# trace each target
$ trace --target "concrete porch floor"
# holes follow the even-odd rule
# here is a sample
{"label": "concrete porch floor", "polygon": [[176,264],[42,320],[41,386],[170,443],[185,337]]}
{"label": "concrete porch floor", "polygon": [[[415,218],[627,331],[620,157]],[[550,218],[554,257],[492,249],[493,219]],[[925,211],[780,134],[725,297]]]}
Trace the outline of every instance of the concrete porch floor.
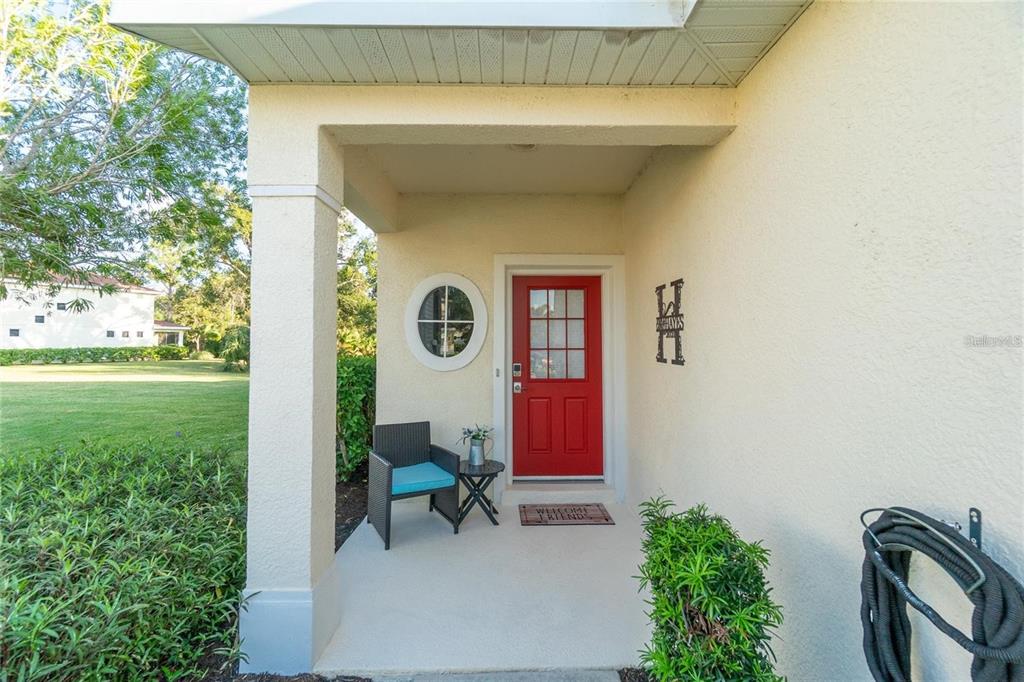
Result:
{"label": "concrete porch floor", "polygon": [[494,528],[479,509],[473,509],[456,536],[442,517],[428,512],[425,497],[393,504],[391,551],[386,552],[376,531],[364,521],[337,552],[341,585],[341,624],[314,669],[317,673],[377,676],[417,673],[447,673],[493,671],[578,671],[613,670],[638,664],[640,650],[650,635],[636,578],[640,558],[641,526],[635,512],[625,505],[606,505],[617,525],[605,526],[521,527],[516,506],[500,506],[499,526]]}

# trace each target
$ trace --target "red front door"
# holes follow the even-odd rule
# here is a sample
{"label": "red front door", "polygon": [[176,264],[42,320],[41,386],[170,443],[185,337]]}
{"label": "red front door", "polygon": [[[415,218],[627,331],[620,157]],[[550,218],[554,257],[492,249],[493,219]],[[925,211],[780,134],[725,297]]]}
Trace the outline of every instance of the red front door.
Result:
{"label": "red front door", "polygon": [[601,278],[589,276],[513,276],[512,380],[513,384],[513,475],[517,477],[591,477],[603,475],[601,292]]}

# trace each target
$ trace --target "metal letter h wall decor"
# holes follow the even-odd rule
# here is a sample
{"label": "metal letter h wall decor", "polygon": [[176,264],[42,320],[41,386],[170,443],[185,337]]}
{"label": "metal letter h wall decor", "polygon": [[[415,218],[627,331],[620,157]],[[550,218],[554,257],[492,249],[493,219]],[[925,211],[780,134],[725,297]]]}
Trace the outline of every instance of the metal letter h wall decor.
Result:
{"label": "metal letter h wall decor", "polygon": [[673,289],[673,300],[667,303],[664,300],[664,292],[667,285],[661,285],[654,289],[657,297],[658,315],[656,322],[656,330],[658,334],[658,346],[656,360],[660,363],[667,363],[664,353],[664,343],[666,336],[674,338],[674,357],[670,362],[675,365],[685,365],[682,349],[682,334],[684,326],[683,315],[681,307],[681,295],[684,282],[681,278],[668,283]]}

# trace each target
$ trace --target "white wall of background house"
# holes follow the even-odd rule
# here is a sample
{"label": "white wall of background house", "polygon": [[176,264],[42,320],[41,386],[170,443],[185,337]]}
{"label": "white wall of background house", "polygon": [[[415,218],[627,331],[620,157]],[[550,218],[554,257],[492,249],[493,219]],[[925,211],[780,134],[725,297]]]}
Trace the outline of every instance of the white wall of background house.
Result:
{"label": "white wall of background house", "polygon": [[[254,203],[253,358],[250,453],[248,594],[257,594],[242,621],[250,653],[284,671],[311,667],[336,623],[338,562],[332,560],[334,214],[344,202],[380,233],[378,420],[429,419],[440,443],[450,444],[463,424],[491,421],[495,372],[506,364],[493,353],[497,314],[489,315],[488,339],[476,360],[460,370],[440,374],[418,363],[405,343],[404,310],[419,281],[443,271],[472,279],[491,308],[503,254],[625,256],[624,364],[629,500],[665,493],[682,505],[703,501],[774,551],[770,577],[787,618],[775,642],[779,671],[793,679],[866,679],[859,626],[860,510],[897,503],[962,522],[970,505],[983,508],[986,550],[1018,576],[1024,575],[1021,348],[965,345],[965,337],[1019,335],[1022,329],[1022,5],[817,3],[811,6],[737,88],[699,88],[254,85],[250,100],[250,180]],[[682,277],[686,366],[655,363],[655,287]],[[929,627],[916,628],[917,669],[930,679],[969,669],[963,654]],[[968,602],[942,573],[926,565],[914,570],[915,587],[960,627],[968,628]],[[250,41],[242,49],[216,27],[199,33],[233,50],[242,70],[270,61]],[[705,2],[720,18],[749,13],[753,4]],[[209,44],[162,26],[164,39],[207,51]],[[509,145],[538,144],[532,167]],[[725,64],[753,66],[754,57],[721,56]],[[288,27],[275,36],[292,41],[301,29]],[[607,169],[632,168],[625,182]]]}
{"label": "white wall of background house", "polygon": [[[0,348],[48,348],[145,346],[154,345],[154,302],[159,292],[137,289],[102,296],[94,289],[66,285],[52,301],[43,287],[27,291],[13,291],[6,299],[0,300]],[[92,305],[88,310],[78,313],[58,306],[77,298],[89,301]],[[11,334],[12,329],[18,332],[16,336]]]}

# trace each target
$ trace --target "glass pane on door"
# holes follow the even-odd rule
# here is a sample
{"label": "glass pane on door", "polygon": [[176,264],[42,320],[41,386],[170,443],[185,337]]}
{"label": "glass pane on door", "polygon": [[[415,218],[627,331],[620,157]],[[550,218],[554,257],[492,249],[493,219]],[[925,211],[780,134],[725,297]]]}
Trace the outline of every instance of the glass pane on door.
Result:
{"label": "glass pane on door", "polygon": [[547,347],[548,343],[548,329],[546,320],[530,320],[530,347],[533,349],[543,349]]}
{"label": "glass pane on door", "polygon": [[570,350],[568,353],[568,360],[567,377],[571,379],[580,379],[585,378],[585,352],[581,350]]}
{"label": "glass pane on door", "polygon": [[548,307],[547,303],[548,299],[548,294],[547,290],[530,290],[530,318],[546,318]]}
{"label": "glass pane on door", "polygon": [[549,321],[549,339],[548,346],[551,348],[566,348],[566,321],[553,319]]}
{"label": "glass pane on door", "polygon": [[530,379],[547,379],[548,375],[547,368],[548,358],[546,350],[531,350],[530,355]]}
{"label": "glass pane on door", "polygon": [[572,318],[584,318],[584,290],[567,290],[567,317]]}
{"label": "glass pane on door", "polygon": [[549,353],[549,379],[562,379],[566,378],[566,352],[563,350],[551,350]]}
{"label": "glass pane on door", "polygon": [[577,320],[568,320],[567,347],[575,349],[582,349],[585,347],[584,342],[584,321],[581,319]]}

